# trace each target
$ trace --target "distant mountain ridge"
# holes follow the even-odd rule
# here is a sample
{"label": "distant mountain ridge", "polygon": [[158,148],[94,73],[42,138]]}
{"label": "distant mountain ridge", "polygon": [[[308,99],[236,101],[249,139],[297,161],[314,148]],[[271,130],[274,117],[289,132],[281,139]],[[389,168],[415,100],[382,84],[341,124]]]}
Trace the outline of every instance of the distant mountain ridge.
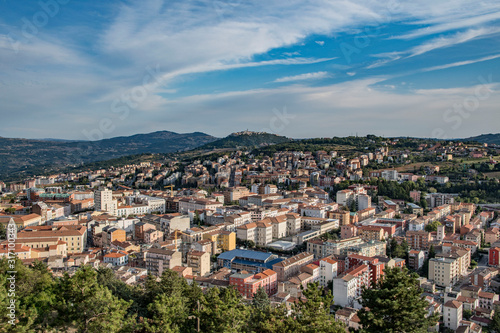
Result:
{"label": "distant mountain ridge", "polygon": [[482,143],[493,144],[500,145],[500,133],[495,134],[489,133],[491,134],[484,134],[477,136],[467,138],[463,139],[460,139],[460,141],[474,141]]}
{"label": "distant mountain ridge", "polygon": [[74,166],[97,161],[101,161],[131,155],[147,153],[168,153],[193,149],[218,139],[202,132],[186,133],[178,133],[167,131],[159,131],[152,133],[118,137],[96,141],[70,141],[58,140],[54,141],[27,139],[0,138],[0,180],[8,179],[20,174],[27,176],[44,173],[51,170],[55,170],[70,166]]}

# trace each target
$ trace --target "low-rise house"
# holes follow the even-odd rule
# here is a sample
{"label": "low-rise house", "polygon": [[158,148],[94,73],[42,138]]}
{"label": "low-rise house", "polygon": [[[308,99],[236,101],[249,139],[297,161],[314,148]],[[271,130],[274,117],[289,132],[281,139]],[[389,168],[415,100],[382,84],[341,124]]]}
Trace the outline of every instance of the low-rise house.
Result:
{"label": "low-rise house", "polygon": [[118,250],[113,250],[105,255],[104,255],[103,259],[103,263],[107,264],[108,263],[112,264],[114,266],[123,266],[128,264],[129,255],[127,252]]}
{"label": "low-rise house", "polygon": [[353,308],[347,307],[339,309],[335,313],[335,320],[342,323],[349,329],[358,330],[362,328],[362,325],[360,324],[360,320],[357,314],[358,310]]}
{"label": "low-rise house", "polygon": [[499,301],[499,295],[494,293],[479,291],[478,295],[479,303],[479,307],[489,309],[493,309],[493,305],[495,301]]}

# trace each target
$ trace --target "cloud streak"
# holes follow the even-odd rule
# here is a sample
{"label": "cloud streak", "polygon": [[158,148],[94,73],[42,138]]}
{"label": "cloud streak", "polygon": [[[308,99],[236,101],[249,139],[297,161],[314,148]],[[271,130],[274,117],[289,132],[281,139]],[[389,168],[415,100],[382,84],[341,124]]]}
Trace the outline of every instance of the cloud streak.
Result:
{"label": "cloud streak", "polygon": [[500,58],[500,54],[496,54],[498,55],[495,55],[484,57],[477,59],[458,62],[451,63],[443,65],[435,66],[422,69],[423,72],[426,72],[440,70],[445,69],[462,66],[473,64],[481,62],[488,61]]}
{"label": "cloud streak", "polygon": [[323,79],[331,76],[328,72],[320,71],[322,72],[306,73],[302,74],[293,76],[288,76],[279,78],[274,81],[280,83],[287,82],[300,81],[318,79]]}

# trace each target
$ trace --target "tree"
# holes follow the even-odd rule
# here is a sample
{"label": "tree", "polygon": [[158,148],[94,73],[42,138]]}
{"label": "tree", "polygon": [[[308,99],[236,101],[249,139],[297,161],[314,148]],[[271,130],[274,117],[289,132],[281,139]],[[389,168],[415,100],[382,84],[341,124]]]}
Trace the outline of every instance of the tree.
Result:
{"label": "tree", "polygon": [[399,246],[395,238],[392,238],[388,247],[387,248],[387,255],[392,258],[392,257],[396,255],[394,254]]}
{"label": "tree", "polygon": [[280,309],[275,308],[271,307],[270,301],[268,295],[262,287],[259,287],[252,300],[251,313],[249,324],[250,330],[252,332],[276,332],[279,325],[275,325],[279,322],[283,322],[286,317],[286,311],[280,311]]}
{"label": "tree", "polygon": [[15,213],[16,209],[12,207],[10,207],[5,209],[4,209],[6,213],[11,214]]}
{"label": "tree", "polygon": [[425,231],[430,232],[438,231],[437,230],[438,226],[439,226],[442,224],[437,220],[430,223],[425,226]]}
{"label": "tree", "polygon": [[356,202],[355,200],[351,200],[350,205],[349,203],[349,207],[348,207],[351,212],[355,212],[357,211]]}
{"label": "tree", "polygon": [[433,244],[431,244],[429,249],[428,258],[430,259],[435,258],[436,254],[436,252]]}
{"label": "tree", "polygon": [[[396,244],[394,251],[393,249],[392,255],[393,257],[402,258],[406,258],[408,254],[409,247],[407,242],[406,239],[404,239],[401,244],[397,244],[397,243],[395,240]],[[392,241],[391,244],[392,246]]]}
{"label": "tree", "polygon": [[148,306],[148,309],[152,315],[152,319],[146,321],[144,326],[147,332],[157,332],[176,333],[185,332],[183,328],[188,318],[188,312],[186,308],[186,301],[184,297],[168,297],[164,294],[161,294],[156,297],[155,301]]}
{"label": "tree", "polygon": [[0,224],[0,239],[6,239],[6,229],[3,224]]}
{"label": "tree", "polygon": [[98,285],[97,280],[97,272],[89,266],[83,266],[71,277],[66,273],[60,283],[59,306],[59,317],[60,323],[63,327],[68,328],[74,326],[82,333],[93,332],[117,332],[131,325],[131,317],[126,317],[127,309],[131,304],[113,295],[108,288]]}
{"label": "tree", "polygon": [[488,327],[490,330],[491,331],[496,332],[500,332],[500,311],[495,311],[494,315],[491,322]]}
{"label": "tree", "polygon": [[247,322],[249,316],[248,309],[241,301],[241,296],[239,292],[232,287],[221,289],[215,287],[209,289],[202,301],[201,312],[200,310],[201,328],[202,332],[230,332],[238,333],[245,330]]}
{"label": "tree", "polygon": [[426,200],[423,198],[422,197],[420,201],[420,205],[423,209],[427,209],[428,205]]}
{"label": "tree", "polygon": [[55,293],[57,288],[56,284],[47,268],[45,264],[39,262],[35,262],[32,267],[26,267],[20,260],[16,260],[14,270],[5,258],[0,261],[0,297],[0,303],[2,307],[0,310],[0,331],[5,331],[11,329],[10,324],[6,327],[2,326],[3,323],[7,323],[12,318],[4,317],[7,313],[2,311],[6,309],[7,304],[1,304],[1,303],[10,301],[7,294],[8,289],[6,285],[10,282],[6,278],[13,276],[6,271],[15,271],[15,290],[16,310],[15,317],[16,324],[14,332],[40,332],[49,331],[57,314],[54,310],[56,299]]}
{"label": "tree", "polygon": [[330,292],[325,293],[323,288],[319,288],[318,283],[309,283],[307,289],[303,291],[303,293],[307,300],[299,300],[299,302],[292,307],[296,318],[290,316],[286,318],[286,332],[309,333],[317,332],[328,333],[338,333],[345,332],[345,329],[341,323],[335,321],[330,309],[333,304],[333,297]]}
{"label": "tree", "polygon": [[132,304],[127,311],[130,316],[135,316],[144,317],[147,312],[147,305],[153,300],[145,299],[143,287],[137,286],[132,286],[125,283],[116,277],[112,269],[108,268],[99,268],[97,271],[97,283],[102,286],[107,288],[111,291],[113,295],[128,302],[132,302]]}
{"label": "tree", "polygon": [[268,310],[270,307],[270,301],[266,291],[261,287],[259,287],[257,291],[254,295],[252,302],[252,306],[256,309],[263,312]]}
{"label": "tree", "polygon": [[362,332],[427,332],[428,328],[435,325],[439,319],[439,315],[435,314],[428,316],[427,308],[429,304],[422,296],[423,290],[419,287],[417,279],[418,275],[411,273],[405,268],[394,267],[385,269],[383,279],[376,284],[373,288],[364,288],[362,292],[362,299],[361,303],[363,307],[367,307],[369,310],[364,308],[357,312],[363,327]]}
{"label": "tree", "polygon": [[464,310],[463,313],[463,318],[466,320],[470,320],[471,316],[472,318],[473,312],[470,310]]}
{"label": "tree", "polygon": [[199,216],[199,213],[197,212],[195,212],[195,215],[193,219],[193,224],[201,225],[201,221],[202,222]]}

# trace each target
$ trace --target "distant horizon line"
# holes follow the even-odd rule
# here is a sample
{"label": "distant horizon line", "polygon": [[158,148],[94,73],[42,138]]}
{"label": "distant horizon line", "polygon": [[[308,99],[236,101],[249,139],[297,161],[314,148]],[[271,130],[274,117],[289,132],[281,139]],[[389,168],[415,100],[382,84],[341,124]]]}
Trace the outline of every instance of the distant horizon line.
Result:
{"label": "distant horizon line", "polygon": [[[218,137],[201,131],[187,132],[181,133],[168,130],[160,130],[144,133],[137,133],[126,135],[119,135],[98,140],[71,139],[57,138],[38,138],[16,137],[6,137],[0,136],[0,138],[7,139],[33,140],[40,141],[50,141],[73,142],[94,142],[118,138],[129,137],[140,135],[147,135],[156,133],[167,132],[177,134],[190,134],[199,133],[213,137],[217,139],[223,139],[235,133],[244,132],[244,130],[232,132],[222,137]],[[373,135],[377,137],[398,139],[399,138],[429,139],[441,141],[452,140],[463,140],[480,136],[489,135],[500,135],[500,133],[483,133],[463,138],[437,138],[427,137],[405,136],[402,135],[396,136],[379,135],[370,133],[363,135],[358,135],[332,136],[327,137],[323,136],[311,137],[291,137],[274,133],[248,130],[246,131],[257,133],[265,133],[284,137],[295,140],[303,140],[312,139],[331,138],[336,137],[340,138],[355,137],[366,137],[369,135]]]}

